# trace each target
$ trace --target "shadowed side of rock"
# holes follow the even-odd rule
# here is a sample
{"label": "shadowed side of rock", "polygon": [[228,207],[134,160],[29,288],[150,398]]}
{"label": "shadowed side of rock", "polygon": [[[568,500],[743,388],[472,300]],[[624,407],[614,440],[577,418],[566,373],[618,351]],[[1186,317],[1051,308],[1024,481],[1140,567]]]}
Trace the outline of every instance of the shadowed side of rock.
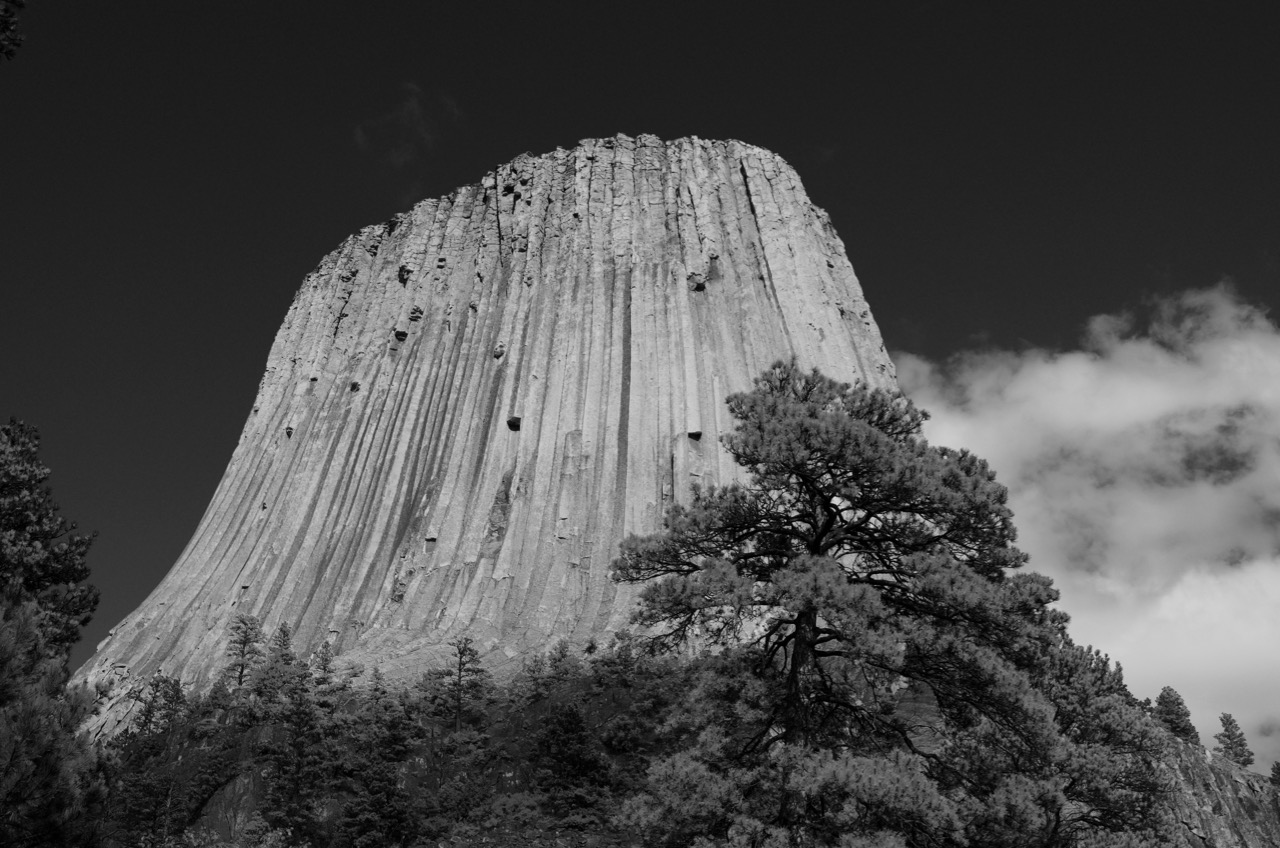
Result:
{"label": "shadowed side of rock", "polygon": [[161,670],[203,687],[221,664],[227,624],[237,612],[258,615],[269,630],[287,621],[303,654],[328,639],[344,657],[396,676],[415,675],[456,635],[471,635],[496,666],[562,637],[582,642],[626,626],[634,598],[608,578],[609,565],[625,533],[653,531],[671,502],[688,497],[691,485],[726,482],[738,472],[718,440],[729,424],[723,400],[778,358],[793,356],[838,378],[893,385],[893,369],[841,243],[824,213],[810,203],[794,171],[773,153],[738,142],[616,137],[541,156],[523,156],[472,184],[351,237],[308,275],[277,335],[252,412],[223,479],[193,538],[161,586],[104,641],[78,678],[123,684]]}

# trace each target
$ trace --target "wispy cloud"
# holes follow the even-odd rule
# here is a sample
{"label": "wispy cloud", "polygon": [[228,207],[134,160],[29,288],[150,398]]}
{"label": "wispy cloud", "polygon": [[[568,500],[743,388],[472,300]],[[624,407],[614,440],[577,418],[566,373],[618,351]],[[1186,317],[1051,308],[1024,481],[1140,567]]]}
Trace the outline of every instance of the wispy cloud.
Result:
{"label": "wispy cloud", "polygon": [[925,431],[933,443],[967,447],[990,461],[1010,491],[1022,547],[1032,555],[1032,567],[1055,578],[1078,640],[1093,643],[1123,662],[1131,687],[1142,697],[1171,684],[1187,699],[1203,738],[1211,741],[1221,711],[1239,718],[1263,763],[1280,755],[1280,736],[1273,735],[1280,713],[1280,462],[1280,331],[1262,310],[1243,301],[1227,284],[1153,301],[1137,313],[1097,316],[1087,324],[1078,350],[971,351],[939,364],[911,354],[894,355],[903,389],[933,416]]}
{"label": "wispy cloud", "polygon": [[[426,161],[451,126],[462,119],[462,113],[456,102],[448,95],[438,92],[429,94],[414,82],[405,82],[400,85],[400,99],[394,107],[357,125],[352,132],[358,149],[381,164],[400,173],[416,171]],[[419,180],[412,179],[410,196],[406,200],[416,199],[416,188]]]}

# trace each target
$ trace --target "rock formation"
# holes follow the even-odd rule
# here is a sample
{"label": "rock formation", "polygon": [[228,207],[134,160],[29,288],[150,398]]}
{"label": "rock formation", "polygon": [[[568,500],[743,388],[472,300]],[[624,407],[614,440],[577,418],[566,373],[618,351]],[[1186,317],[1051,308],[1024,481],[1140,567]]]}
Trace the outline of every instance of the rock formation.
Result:
{"label": "rock formation", "polygon": [[161,585],[102,642],[78,679],[119,684],[161,671],[202,687],[220,667],[228,623],[237,612],[258,615],[269,630],[287,621],[304,653],[329,640],[343,656],[394,676],[415,675],[455,636],[469,634],[497,666],[561,637],[582,642],[627,626],[633,595],[609,580],[609,565],[624,534],[655,530],[670,502],[688,497],[691,484],[725,482],[738,472],[718,440],[729,425],[723,400],[777,358],[792,356],[842,379],[892,386],[895,375],[839,237],[782,158],[741,142],[618,136],[539,156],[523,155],[485,178],[349,238],[306,278],[277,335],[255,403],[233,457],[193,538]]}
{"label": "rock formation", "polygon": [[1242,768],[1219,756],[1208,754],[1202,746],[1171,740],[1169,766],[1174,772],[1177,788],[1172,804],[1175,815],[1182,824],[1184,836],[1190,848],[1273,848],[1280,845],[1280,790],[1261,775]]}

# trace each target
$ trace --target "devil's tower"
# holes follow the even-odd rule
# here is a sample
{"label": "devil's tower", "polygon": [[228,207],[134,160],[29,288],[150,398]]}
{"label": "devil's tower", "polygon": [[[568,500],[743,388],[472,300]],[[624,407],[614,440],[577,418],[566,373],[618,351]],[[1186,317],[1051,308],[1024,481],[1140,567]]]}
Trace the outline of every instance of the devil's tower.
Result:
{"label": "devil's tower", "polygon": [[237,612],[257,614],[269,629],[288,621],[303,654],[328,639],[342,655],[394,676],[418,672],[455,635],[471,635],[496,664],[561,637],[580,640],[626,626],[633,597],[608,579],[610,562],[625,533],[657,530],[667,504],[687,497],[691,484],[725,482],[737,472],[718,441],[728,424],[724,399],[776,359],[792,356],[842,380],[892,385],[894,372],[840,241],[823,212],[811,205],[794,171],[775,154],[743,143],[618,137],[514,161],[481,180],[350,238],[306,278],[277,335],[253,409],[226,472],[192,540],[159,588],[100,645],[80,679],[143,677],[159,669],[203,686],[220,667],[228,623]]}

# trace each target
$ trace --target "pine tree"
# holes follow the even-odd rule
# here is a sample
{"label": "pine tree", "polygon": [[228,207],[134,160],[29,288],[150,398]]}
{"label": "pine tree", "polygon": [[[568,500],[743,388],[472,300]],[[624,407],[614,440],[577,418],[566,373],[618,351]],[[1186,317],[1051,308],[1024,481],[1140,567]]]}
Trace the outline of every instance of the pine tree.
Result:
{"label": "pine tree", "polygon": [[1269,779],[1270,783],[1274,786],[1280,787],[1280,761],[1272,763]]}
{"label": "pine tree", "polygon": [[223,669],[222,678],[228,687],[237,690],[243,688],[250,679],[253,671],[263,663],[265,656],[263,648],[264,636],[260,622],[255,615],[237,614],[230,625],[229,632],[229,641],[225,653],[230,662]]}
{"label": "pine tree", "polygon": [[466,726],[479,724],[483,719],[483,709],[492,700],[493,686],[490,673],[482,666],[479,653],[470,637],[462,637],[447,643],[454,650],[448,666],[428,671],[419,684],[419,691],[428,702],[431,713],[454,732],[459,732]]}
{"label": "pine tree", "polygon": [[1165,686],[1155,701],[1152,715],[1177,738],[1194,745],[1201,744],[1198,732],[1191,720],[1190,712],[1180,694],[1171,687]]}
{"label": "pine tree", "polygon": [[50,472],[38,459],[39,438],[34,428],[13,420],[0,428],[0,812],[0,844],[22,848],[29,846],[96,845],[96,822],[104,799],[102,767],[95,753],[76,732],[92,705],[85,690],[68,691],[70,650],[97,604],[97,591],[82,582],[88,578],[86,556],[93,537],[74,535],[75,526],[62,519],[46,485]]}
{"label": "pine tree", "polygon": [[1248,745],[1242,730],[1232,715],[1228,713],[1224,713],[1219,717],[1223,730],[1213,736],[1218,743],[1212,750],[1227,759],[1243,767],[1251,765],[1254,761],[1254,756]]}
{"label": "pine tree", "polygon": [[402,770],[412,751],[416,729],[409,717],[405,693],[390,692],[380,671],[375,668],[359,714],[351,727],[354,736],[352,754],[344,764],[346,783],[351,791],[337,823],[337,845],[358,848],[373,848],[393,844],[411,844],[417,829],[413,800],[402,781]]}
{"label": "pine tree", "polygon": [[30,601],[38,606],[42,646],[47,656],[63,656],[79,640],[81,628],[89,622],[98,602],[98,590],[84,583],[90,575],[86,559],[94,535],[75,535],[76,525],[62,518],[46,484],[51,472],[38,459],[39,437],[35,429],[13,418],[8,425],[0,426],[0,589],[17,602]]}
{"label": "pine tree", "polygon": [[269,713],[274,710],[289,688],[300,684],[297,679],[310,677],[309,671],[298,663],[292,644],[292,632],[287,623],[282,622],[273,633],[264,661],[253,670],[250,676],[251,686],[253,694]]}
{"label": "pine tree", "polygon": [[317,799],[322,796],[330,768],[330,747],[325,735],[324,721],[315,697],[315,684],[305,668],[284,661],[292,652],[287,640],[273,637],[272,651],[265,668],[277,667],[283,671],[278,678],[278,689],[272,694],[280,702],[267,712],[275,729],[261,749],[259,760],[266,765],[264,771],[267,787],[262,813],[267,823],[291,834],[295,841],[318,837]]}
{"label": "pine tree", "polygon": [[268,650],[268,661],[274,661],[284,665],[294,665],[298,659],[292,647],[292,630],[286,622],[281,622],[272,637]]}
{"label": "pine tree", "polygon": [[334,662],[335,656],[331,644],[326,640],[315,653],[310,663],[314,680],[318,686],[327,686],[333,676],[335,668]]}
{"label": "pine tree", "polygon": [[603,799],[607,768],[600,741],[588,726],[581,711],[575,703],[555,705],[541,723],[533,738],[534,746],[530,762],[533,767],[535,785],[547,794],[549,811],[560,821],[581,813]]}
{"label": "pine tree", "polygon": [[12,60],[25,38],[18,25],[18,10],[25,8],[25,0],[0,0],[0,58]]}
{"label": "pine tree", "polygon": [[134,716],[130,732],[139,735],[161,735],[169,732],[185,717],[187,701],[180,679],[157,672],[145,686],[128,693],[140,705]]}
{"label": "pine tree", "polygon": [[0,811],[0,846],[28,847],[97,845],[94,822],[104,800],[105,788],[97,755],[77,733],[78,726],[90,714],[92,700],[84,690],[68,690],[69,671],[65,654],[53,656],[44,639],[43,619],[39,605],[32,601],[17,602],[10,596],[0,595]]}
{"label": "pine tree", "polygon": [[110,829],[114,842],[144,845],[164,845],[186,827],[198,793],[194,774],[187,769],[193,762],[183,763],[181,754],[190,716],[188,701],[178,678],[157,673],[143,686],[136,687],[127,694],[136,704],[130,728],[106,743],[113,754]]}
{"label": "pine tree", "polygon": [[[840,838],[997,846],[1120,844],[1155,836],[1167,823],[1152,799],[1129,809],[1136,795],[1159,796],[1159,736],[1106,658],[1071,644],[1049,579],[1016,571],[1027,559],[1016,547],[1007,496],[984,461],[967,452],[929,446],[919,432],[925,415],[899,394],[845,385],[780,361],[727,403],[736,425],[723,444],[748,473],[748,483],[694,490],[690,505],[670,508],[663,533],[626,539],[614,564],[615,579],[644,584],[636,622],[652,629],[655,647],[716,646],[681,705],[689,749],[653,764],[648,796],[627,806],[626,823],[654,838],[781,839],[833,845]],[[1132,783],[1119,788],[1089,778],[1092,764],[1105,757]],[[696,784],[722,795],[709,806],[682,790]]]}

